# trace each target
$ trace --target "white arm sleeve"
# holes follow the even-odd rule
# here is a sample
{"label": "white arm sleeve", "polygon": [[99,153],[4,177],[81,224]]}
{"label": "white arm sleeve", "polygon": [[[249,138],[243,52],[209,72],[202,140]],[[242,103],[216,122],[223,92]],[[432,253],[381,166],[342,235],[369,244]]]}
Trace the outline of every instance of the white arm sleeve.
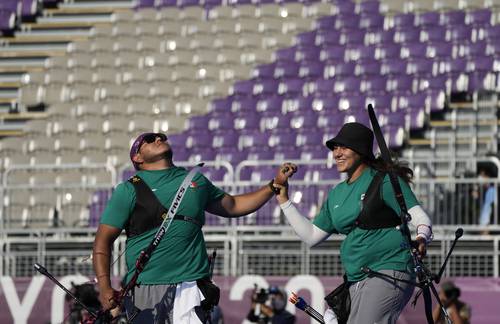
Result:
{"label": "white arm sleeve", "polygon": [[309,219],[302,215],[300,213],[290,200],[280,205],[283,212],[288,221],[296,233],[301,239],[304,242],[310,247],[314,246],[328,238],[330,234],[322,230],[313,224]]}
{"label": "white arm sleeve", "polygon": [[416,237],[423,237],[428,243],[432,241],[433,236],[432,231],[432,226],[431,221],[429,217],[419,204],[407,210],[411,217],[411,225],[415,226],[417,231]]}

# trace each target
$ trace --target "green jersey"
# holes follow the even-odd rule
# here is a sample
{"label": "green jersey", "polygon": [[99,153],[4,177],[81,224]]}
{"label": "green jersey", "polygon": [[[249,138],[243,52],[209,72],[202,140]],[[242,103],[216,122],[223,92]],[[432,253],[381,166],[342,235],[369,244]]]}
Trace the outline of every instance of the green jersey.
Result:
{"label": "green jersey", "polygon": [[[402,247],[402,243],[406,241],[399,229],[395,227],[390,228],[374,229],[367,230],[354,226],[354,222],[358,218],[362,205],[364,196],[370,184],[376,173],[374,169],[368,168],[352,183],[342,182],[331,190],[319,213],[314,220],[314,224],[325,232],[345,234],[347,236],[342,243],[340,251],[341,260],[347,274],[349,281],[358,281],[367,277],[360,269],[366,266],[376,271],[383,270],[393,270],[406,271],[411,263],[411,257],[408,248]],[[381,194],[385,204],[391,208],[399,215],[400,211],[388,174],[382,182]],[[399,178],[400,183],[408,210],[419,203],[408,184]]]}
{"label": "green jersey", "polygon": [[[190,222],[174,220],[160,243],[151,256],[149,261],[140,275],[138,281],[143,284],[170,284],[199,279],[208,276],[208,257],[203,234],[199,226]],[[205,221],[204,211],[211,202],[221,199],[225,193],[214,185],[205,177],[198,172],[193,179],[177,211],[178,214],[188,216],[197,220],[203,225]],[[137,173],[152,190],[164,207],[169,208],[177,191],[188,172],[183,168],[175,167],[162,170],[146,171],[142,170]],[[136,198],[134,186],[127,181],[116,186],[101,218],[101,223],[121,229],[123,230],[135,206]],[[158,229],[157,228],[128,239],[126,243],[126,261],[128,272],[126,278],[127,283],[135,269],[135,263],[141,251],[148,247]]]}

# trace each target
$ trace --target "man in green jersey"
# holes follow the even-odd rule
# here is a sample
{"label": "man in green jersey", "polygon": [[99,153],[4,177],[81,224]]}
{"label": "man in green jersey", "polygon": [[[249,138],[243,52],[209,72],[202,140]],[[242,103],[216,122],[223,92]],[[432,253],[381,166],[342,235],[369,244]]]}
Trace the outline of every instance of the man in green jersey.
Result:
{"label": "man in green jersey", "polygon": [[[205,220],[205,211],[225,217],[238,217],[254,212],[267,202],[274,195],[271,183],[285,184],[287,180],[295,171],[295,166],[284,164],[270,184],[250,193],[233,196],[216,187],[199,172],[195,175],[178,208],[174,220],[138,278],[139,287],[135,287],[132,296],[124,301],[127,313],[135,307],[141,310],[133,323],[199,323],[203,315],[199,311],[200,299],[204,299],[195,283],[209,276],[208,258],[204,239],[201,228]],[[110,278],[110,260],[113,243],[125,228],[127,238],[125,255],[128,271],[124,281],[128,283],[135,270],[135,263],[141,252],[150,244],[162,221],[161,216],[147,211],[151,204],[144,203],[144,190],[165,208],[169,207],[181,184],[188,173],[184,168],[176,167],[172,160],[172,150],[165,135],[160,133],[144,133],[137,138],[131,147],[130,158],[137,172],[135,176],[116,187],[103,213],[95,238],[93,252],[93,262],[100,293],[100,301],[104,309],[113,309],[116,305],[114,298],[116,291],[112,288]],[[137,188],[137,183],[144,183],[146,187]]]}
{"label": "man in green jersey", "polygon": [[432,236],[430,219],[421,207],[408,184],[413,176],[412,170],[397,163],[387,166],[381,158],[375,158],[372,151],[374,134],[370,129],[359,123],[346,123],[337,135],[325,143],[333,153],[338,171],[347,174],[347,179],[331,189],[327,198],[313,222],[301,215],[289,199],[286,185],[274,184],[281,191],[277,198],[286,217],[300,238],[310,246],[318,244],[332,234],[344,234],[345,238],[341,245],[340,256],[348,279],[351,302],[350,315],[347,323],[352,324],[394,323],[409,300],[414,288],[411,284],[368,276],[361,270],[365,267],[405,280],[414,280],[412,259],[404,237],[397,226],[402,223],[399,216],[400,210],[387,172],[389,168],[397,173],[409,213],[412,218],[411,222],[417,229],[416,237],[420,258],[426,254],[426,246]]}

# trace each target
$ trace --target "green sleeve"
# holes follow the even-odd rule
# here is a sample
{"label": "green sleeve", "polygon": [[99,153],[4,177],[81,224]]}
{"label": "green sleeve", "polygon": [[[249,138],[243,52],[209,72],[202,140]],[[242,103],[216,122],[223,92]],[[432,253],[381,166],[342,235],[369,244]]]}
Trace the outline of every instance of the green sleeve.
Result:
{"label": "green sleeve", "polygon": [[223,198],[226,193],[221,189],[217,187],[207,178],[203,175],[200,175],[204,178],[203,179],[207,186],[207,193],[208,195],[207,204],[210,204],[211,202],[219,200]]}
{"label": "green sleeve", "polygon": [[323,204],[320,211],[313,221],[313,224],[322,230],[328,233],[338,233],[333,224],[332,218],[328,205],[328,198]]}
{"label": "green sleeve", "polygon": [[[396,199],[394,191],[388,175],[386,175],[383,182],[383,188],[382,193],[384,202],[389,206],[399,215],[400,213],[400,208],[398,203]],[[418,201],[410,187],[402,178],[398,177],[399,183],[400,184],[404,199],[408,210],[414,206],[419,205]]]}
{"label": "green sleeve", "polygon": [[123,229],[135,205],[135,191],[131,184],[127,182],[123,182],[118,185],[113,192],[112,196],[108,202],[104,211],[101,217],[100,223],[115,227],[121,229]]}

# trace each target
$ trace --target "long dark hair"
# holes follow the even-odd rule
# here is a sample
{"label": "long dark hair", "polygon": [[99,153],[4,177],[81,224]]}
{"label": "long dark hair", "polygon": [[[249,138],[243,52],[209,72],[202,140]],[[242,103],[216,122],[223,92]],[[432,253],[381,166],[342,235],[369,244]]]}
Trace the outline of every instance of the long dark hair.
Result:
{"label": "long dark hair", "polygon": [[394,172],[398,176],[402,178],[406,183],[411,183],[414,175],[413,170],[408,166],[408,162],[404,161],[400,161],[395,157],[393,155],[392,160],[393,162],[389,164],[384,161],[379,155],[373,160],[366,160],[365,162],[372,168],[378,171],[387,172]]}

